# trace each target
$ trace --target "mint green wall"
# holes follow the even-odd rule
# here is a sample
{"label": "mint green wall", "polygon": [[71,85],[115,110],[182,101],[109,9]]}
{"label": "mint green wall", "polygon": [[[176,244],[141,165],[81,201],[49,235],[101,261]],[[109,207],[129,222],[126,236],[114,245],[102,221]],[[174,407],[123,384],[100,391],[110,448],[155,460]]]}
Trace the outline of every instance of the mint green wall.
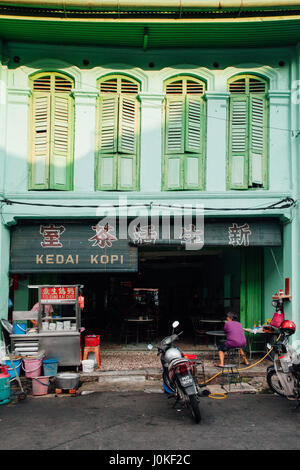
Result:
{"label": "mint green wall", "polygon": [[263,320],[272,318],[275,311],[272,305],[272,296],[277,292],[278,294],[280,289],[284,289],[283,266],[283,251],[281,247],[266,247],[264,250],[264,285],[263,308],[262,316]]}
{"label": "mint green wall", "polygon": [[[284,244],[282,258],[279,249],[274,250],[280,259],[283,278],[291,276],[293,300],[287,310],[289,315],[298,321],[300,330],[298,283],[299,257],[298,213],[292,214],[289,209],[273,211],[260,211],[255,208],[274,203],[287,195],[296,198],[299,193],[297,186],[299,141],[291,130],[299,129],[298,105],[293,102],[291,93],[293,82],[299,78],[299,48],[201,50],[168,50],[114,49],[85,47],[57,46],[8,43],[0,71],[0,192],[8,198],[39,202],[66,204],[89,204],[114,202],[120,193],[94,191],[94,153],[95,141],[96,79],[113,72],[127,73],[141,82],[141,144],[140,191],[126,194],[130,201],[153,201],[174,204],[200,204],[217,208],[209,212],[210,216],[225,216],[220,208],[232,208],[225,215],[240,215],[239,207],[253,208],[244,213],[248,216],[277,216],[285,221],[292,220],[285,228]],[[28,123],[30,91],[29,86],[29,75],[43,70],[57,70],[70,74],[75,80],[74,96],[75,106],[74,192],[43,191],[27,191],[29,133]],[[207,128],[206,183],[204,191],[161,192],[163,81],[177,74],[192,74],[205,80],[207,84]],[[227,82],[230,77],[243,72],[260,74],[269,80],[269,190],[226,191]],[[99,209],[59,209],[12,205],[2,207],[2,225],[0,230],[1,266],[0,306],[1,316],[5,316],[8,291],[8,255],[9,239],[7,226],[15,223],[18,218],[46,217],[97,217],[104,213]],[[265,249],[265,280],[264,307],[265,313],[269,310],[271,293],[278,288],[278,278],[269,252]],[[14,55],[22,59],[18,65],[13,62]],[[89,67],[83,65],[83,58],[90,61]],[[282,59],[286,63],[282,68],[278,64]],[[218,69],[213,66],[214,62],[220,63]]]}

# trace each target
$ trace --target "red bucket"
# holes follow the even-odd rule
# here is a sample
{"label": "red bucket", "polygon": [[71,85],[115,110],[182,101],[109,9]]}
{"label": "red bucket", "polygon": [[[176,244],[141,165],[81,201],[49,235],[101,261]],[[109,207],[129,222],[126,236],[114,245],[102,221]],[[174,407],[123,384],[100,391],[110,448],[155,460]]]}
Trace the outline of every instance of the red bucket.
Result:
{"label": "red bucket", "polygon": [[102,335],[86,335],[85,338],[85,346],[90,347],[88,346],[93,347],[98,346],[100,343],[100,336]]}
{"label": "red bucket", "polygon": [[197,356],[192,354],[184,354],[185,355],[183,356],[191,361],[195,362],[197,358]]}
{"label": "red bucket", "polygon": [[1,364],[0,367],[0,374],[8,375],[9,373],[8,371],[9,367],[10,366],[6,365]]}

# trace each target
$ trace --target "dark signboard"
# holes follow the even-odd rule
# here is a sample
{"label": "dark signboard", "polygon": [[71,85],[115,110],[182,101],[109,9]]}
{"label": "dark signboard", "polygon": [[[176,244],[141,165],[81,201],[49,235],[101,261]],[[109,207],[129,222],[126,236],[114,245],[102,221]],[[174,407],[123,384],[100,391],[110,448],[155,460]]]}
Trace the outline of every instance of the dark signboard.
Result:
{"label": "dark signboard", "polygon": [[63,223],[59,221],[48,221],[37,224],[21,224],[12,228],[11,243],[11,259],[10,272],[16,272],[73,272],[77,271],[86,272],[106,272],[110,271],[119,272],[126,271],[136,272],[138,268],[138,253],[136,247],[129,246],[127,239],[123,240],[119,239],[114,227],[104,227],[92,222]]}
{"label": "dark signboard", "polygon": [[181,245],[188,250],[199,250],[206,246],[241,247],[270,246],[281,246],[282,242],[281,225],[277,219],[253,219],[249,218],[221,219],[212,219],[206,218],[202,224],[191,223],[184,225],[184,219],[171,221],[169,229],[163,225],[164,221],[160,219],[152,220],[149,225],[133,225],[134,230],[127,232],[128,224],[125,231],[120,232],[118,224],[113,224],[89,221],[75,222],[61,222],[56,220],[36,223],[22,223],[12,228],[11,243],[11,264],[10,269],[11,273],[30,272],[73,272],[77,271],[88,272],[129,271],[134,272],[138,271],[138,247],[148,246],[153,248],[165,245]]}
{"label": "dark signboard", "polygon": [[281,226],[278,220],[274,219],[252,219],[246,218],[244,219],[236,219],[208,221],[205,225],[204,234],[204,245],[209,246],[255,247],[256,246],[281,246],[282,242]]}

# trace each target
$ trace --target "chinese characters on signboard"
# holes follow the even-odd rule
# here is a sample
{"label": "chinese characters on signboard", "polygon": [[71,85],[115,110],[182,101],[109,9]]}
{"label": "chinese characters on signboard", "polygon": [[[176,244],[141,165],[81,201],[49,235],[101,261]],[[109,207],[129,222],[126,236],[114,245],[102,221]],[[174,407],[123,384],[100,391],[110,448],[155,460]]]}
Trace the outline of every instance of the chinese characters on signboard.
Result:
{"label": "chinese characters on signboard", "polygon": [[57,226],[53,224],[51,224],[47,226],[45,225],[41,225],[40,228],[40,233],[42,236],[41,246],[44,248],[60,248],[64,245],[60,242],[60,235],[65,231],[65,227],[63,226]]}
{"label": "chinese characters on signboard", "polygon": [[251,231],[248,223],[244,223],[243,225],[238,225],[237,223],[233,223],[231,227],[230,226],[228,230],[229,234],[229,245],[234,246],[249,246],[250,244],[250,237],[252,233]]}
{"label": "chinese characters on signboard", "polygon": [[46,303],[57,302],[72,301],[70,302],[76,301],[76,287],[62,286],[58,287],[42,287],[40,291],[41,299],[41,303]]}
{"label": "chinese characters on signboard", "polygon": [[19,223],[11,229],[11,245],[10,268],[11,273],[26,272],[78,272],[104,272],[108,271],[121,272],[138,272],[138,247],[158,247],[163,239],[163,245],[181,245],[186,249],[199,249],[203,247],[216,246],[231,247],[282,246],[282,229],[279,221],[275,219],[262,220],[224,219],[210,219],[205,220],[205,229],[193,222],[186,224],[172,222],[169,229],[165,231],[158,220],[149,224],[145,223],[132,224],[129,237],[129,225],[124,223],[125,231],[120,231],[121,222],[113,223],[109,221],[71,221],[65,222],[57,221],[34,223]]}

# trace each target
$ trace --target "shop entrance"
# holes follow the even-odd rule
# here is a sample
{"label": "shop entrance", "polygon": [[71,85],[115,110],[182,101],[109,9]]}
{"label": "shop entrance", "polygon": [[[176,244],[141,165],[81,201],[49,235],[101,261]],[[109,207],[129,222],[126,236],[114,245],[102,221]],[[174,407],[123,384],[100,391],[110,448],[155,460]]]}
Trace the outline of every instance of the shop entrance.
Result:
{"label": "shop entrance", "polygon": [[[263,294],[263,248],[246,248],[208,247],[196,252],[175,248],[153,248],[139,248],[138,272],[126,272],[120,273],[108,272],[90,273],[84,272],[60,273],[35,273],[19,279],[18,289],[14,291],[13,298],[16,310],[30,310],[36,301],[34,289],[27,290],[28,284],[77,284],[84,285],[83,293],[85,298],[85,305],[81,315],[81,323],[87,334],[101,334],[101,344],[112,343],[123,344],[136,342],[136,336],[125,337],[124,328],[126,318],[157,318],[157,323],[151,325],[150,332],[155,334],[149,340],[159,339],[169,334],[172,321],[178,320],[184,333],[184,339],[194,342],[192,317],[199,317],[203,319],[223,320],[226,312],[233,311],[238,315],[244,327],[252,327],[254,321],[261,321]],[[223,325],[204,324],[203,330],[221,329]],[[146,340],[149,329],[143,328],[139,340]],[[137,295],[137,289],[149,289],[148,294]],[[157,303],[153,302],[153,291],[158,293]]]}
{"label": "shop entrance", "polygon": [[[75,283],[84,285],[85,308],[82,313],[82,324],[89,334],[102,334],[101,341],[119,342],[135,340],[134,336],[130,338],[124,338],[124,322],[126,318],[156,317],[157,338],[160,338],[169,333],[171,324],[175,319],[179,321],[184,332],[185,338],[193,338],[193,326],[191,317],[196,316],[205,319],[215,319],[223,320],[225,313],[231,309],[240,315],[241,253],[239,249],[235,250],[231,249],[208,248],[196,253],[173,249],[139,249],[139,271],[135,273],[74,273],[58,275],[58,283],[63,284]],[[147,289],[144,291],[137,292],[137,289]],[[145,339],[145,335],[141,334],[141,339]],[[157,292],[158,298],[154,300]]]}

